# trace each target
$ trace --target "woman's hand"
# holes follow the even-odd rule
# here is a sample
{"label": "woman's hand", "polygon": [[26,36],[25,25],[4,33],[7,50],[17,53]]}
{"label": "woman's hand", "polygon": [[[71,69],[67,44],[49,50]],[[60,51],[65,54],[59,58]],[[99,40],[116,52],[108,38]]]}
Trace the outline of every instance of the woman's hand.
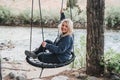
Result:
{"label": "woman's hand", "polygon": [[63,13],[64,12],[62,8],[60,11],[60,13]]}
{"label": "woman's hand", "polygon": [[46,47],[46,43],[47,44],[44,40],[42,43],[42,47]]}
{"label": "woman's hand", "polygon": [[63,13],[63,10],[61,8],[60,13]]}

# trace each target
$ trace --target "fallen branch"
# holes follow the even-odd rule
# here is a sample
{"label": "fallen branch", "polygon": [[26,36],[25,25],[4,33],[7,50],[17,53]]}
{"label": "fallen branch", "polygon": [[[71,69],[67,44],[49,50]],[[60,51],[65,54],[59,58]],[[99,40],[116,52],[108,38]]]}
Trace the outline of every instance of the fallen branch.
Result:
{"label": "fallen branch", "polygon": [[1,68],[4,69],[15,70],[27,71],[31,71],[30,70],[22,69],[16,69],[4,67]]}
{"label": "fallen branch", "polygon": [[15,65],[20,64],[22,63],[18,62],[9,62],[5,61],[3,62],[2,63],[2,64],[6,63],[11,64],[17,64]]}

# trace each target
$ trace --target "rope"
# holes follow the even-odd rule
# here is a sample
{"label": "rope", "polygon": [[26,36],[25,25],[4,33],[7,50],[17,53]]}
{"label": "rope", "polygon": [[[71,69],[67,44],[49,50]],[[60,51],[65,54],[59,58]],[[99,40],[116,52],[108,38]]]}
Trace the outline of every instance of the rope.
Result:
{"label": "rope", "polygon": [[63,8],[63,0],[62,0],[61,7],[61,11]]}
{"label": "rope", "polygon": [[42,23],[42,15],[41,8],[41,4],[40,0],[39,1],[39,8],[40,14],[40,18],[41,22],[40,20],[40,25],[42,28],[42,38],[44,42],[44,35]]}
{"label": "rope", "polygon": [[[62,0],[61,5],[61,11],[63,8],[63,1],[65,0]],[[58,30],[57,37],[59,37],[59,28]],[[60,15],[61,17],[61,14]],[[61,19],[60,20],[61,22]],[[60,23],[60,22],[59,21],[59,23]]]}
{"label": "rope", "polygon": [[72,7],[71,2],[71,0],[69,0],[70,10],[70,17],[72,21],[72,10],[71,5]]}
{"label": "rope", "polygon": [[33,8],[34,0],[32,0],[32,4],[31,15],[31,22],[30,35],[30,51],[31,51],[32,39],[32,33],[33,21]]}
{"label": "rope", "polygon": [[[42,17],[41,6],[41,2],[42,1],[38,0],[39,2],[39,8],[40,18],[41,22],[40,20],[40,25],[42,28],[42,38],[44,42],[44,35],[42,23]],[[44,60],[44,53],[45,55],[44,51],[45,49],[43,47],[43,50],[42,61]],[[42,68],[42,70],[40,74],[40,78],[42,74],[42,72],[44,68]],[[42,64],[43,66],[43,63]]]}
{"label": "rope", "polygon": [[[71,1],[72,0],[69,0],[70,10],[70,15],[71,21],[73,19],[72,14],[72,10],[71,6],[72,8]],[[74,48],[74,33],[73,36],[73,54],[75,49]],[[74,62],[73,60],[72,69],[74,66]]]}

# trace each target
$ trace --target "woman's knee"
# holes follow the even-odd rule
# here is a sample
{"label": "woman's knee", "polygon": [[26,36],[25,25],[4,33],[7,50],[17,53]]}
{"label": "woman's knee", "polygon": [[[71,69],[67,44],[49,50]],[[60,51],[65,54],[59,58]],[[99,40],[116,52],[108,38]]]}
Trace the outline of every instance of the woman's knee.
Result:
{"label": "woman's knee", "polygon": [[50,40],[46,40],[44,41],[51,44],[54,43]]}
{"label": "woman's knee", "polygon": [[43,55],[39,55],[38,58],[41,62],[43,59]]}

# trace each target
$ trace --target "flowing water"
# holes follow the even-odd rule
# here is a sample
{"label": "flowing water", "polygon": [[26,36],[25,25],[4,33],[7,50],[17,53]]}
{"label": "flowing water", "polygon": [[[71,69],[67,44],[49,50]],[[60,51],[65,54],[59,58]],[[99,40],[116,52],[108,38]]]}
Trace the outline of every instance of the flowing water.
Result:
{"label": "flowing water", "polygon": [[[3,44],[4,42],[4,45],[10,43],[12,47],[13,46],[15,47],[13,48],[2,48],[4,49],[0,50],[0,53],[3,58],[6,57],[7,57],[12,60],[25,60],[24,50],[25,52],[25,50],[29,50],[30,48],[30,27],[16,27],[0,26],[0,44]],[[105,51],[109,50],[111,48],[117,52],[119,52],[120,54],[120,31],[116,31],[108,30],[110,31],[105,31]],[[41,28],[35,27],[34,27],[32,31],[32,43],[31,48],[32,50],[38,47],[41,43],[43,41]],[[58,29],[54,28],[45,28],[44,31],[44,39],[48,39],[54,41],[58,33]],[[86,30],[84,29],[75,29],[74,32],[75,30],[74,36],[75,34],[75,43],[73,44],[79,44],[79,42],[81,38],[81,36],[85,36],[86,38]],[[81,46],[80,44],[79,46]]]}

